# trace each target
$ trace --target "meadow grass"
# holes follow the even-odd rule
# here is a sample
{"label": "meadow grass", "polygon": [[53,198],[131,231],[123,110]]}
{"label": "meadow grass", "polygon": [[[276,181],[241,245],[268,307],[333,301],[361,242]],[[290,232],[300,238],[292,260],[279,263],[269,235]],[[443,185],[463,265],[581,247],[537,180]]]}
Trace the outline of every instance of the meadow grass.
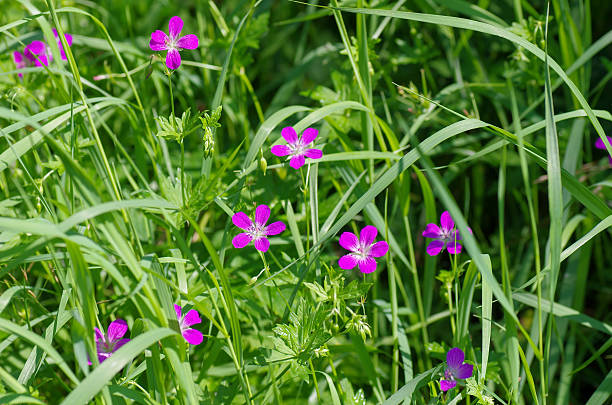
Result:
{"label": "meadow grass", "polygon": [[[611,250],[612,209],[611,80],[612,7],[607,1],[332,0],[328,1],[245,0],[125,1],[3,0],[0,4],[0,145],[0,403],[48,404],[454,404],[611,404],[612,391]],[[196,35],[181,43],[171,30],[175,15],[183,19],[181,35]],[[181,47],[179,62],[165,56]]]}

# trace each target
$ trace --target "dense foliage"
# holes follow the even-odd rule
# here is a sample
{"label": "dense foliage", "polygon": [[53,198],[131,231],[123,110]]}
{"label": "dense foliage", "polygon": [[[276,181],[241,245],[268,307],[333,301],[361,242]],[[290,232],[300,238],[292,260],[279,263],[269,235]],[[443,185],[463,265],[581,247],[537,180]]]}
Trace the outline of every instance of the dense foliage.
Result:
{"label": "dense foliage", "polygon": [[612,225],[612,124],[611,2],[592,0],[472,0],[338,0],[305,2],[282,0],[98,0],[3,0],[0,4],[0,194],[0,403],[137,404],[321,403],[326,404],[608,404],[612,394],[611,337]]}

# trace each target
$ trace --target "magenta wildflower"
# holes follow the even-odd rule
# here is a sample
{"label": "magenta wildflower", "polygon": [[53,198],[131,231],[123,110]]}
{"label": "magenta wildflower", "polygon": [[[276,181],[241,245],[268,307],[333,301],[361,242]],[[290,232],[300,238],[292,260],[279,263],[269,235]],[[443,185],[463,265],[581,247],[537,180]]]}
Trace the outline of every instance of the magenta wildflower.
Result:
{"label": "magenta wildflower", "polygon": [[154,31],[151,35],[151,39],[149,45],[152,50],[157,51],[162,51],[167,50],[166,61],[166,66],[170,69],[177,69],[181,63],[181,57],[179,51],[183,49],[195,49],[200,45],[196,35],[191,34],[178,38],[183,28],[183,20],[177,16],[173,16],[169,22],[169,36],[164,32],[160,30]]}
{"label": "magenta wildflower", "polygon": [[[600,138],[596,140],[595,145],[596,148],[599,149],[605,150],[606,148],[604,143],[602,139]],[[612,137],[608,136],[607,135],[607,139],[612,145]],[[612,157],[608,157],[610,165],[612,165]]]}
{"label": "magenta wildflower", "polygon": [[100,363],[101,363],[109,357],[122,346],[127,343],[130,339],[124,338],[122,337],[128,332],[128,326],[125,320],[118,319],[110,323],[107,330],[107,334],[105,335],[95,326],[95,338],[98,358]]}
{"label": "magenta wildflower", "polygon": [[[448,211],[444,211],[441,216],[441,227],[433,223],[428,224],[423,234],[424,237],[436,239],[434,241],[430,242],[426,249],[428,254],[431,256],[436,256],[446,247],[450,254],[456,254],[461,253],[462,246],[457,241],[462,239],[459,233],[455,228],[454,222]],[[472,232],[469,227],[470,234]]]}
{"label": "magenta wildflower", "polygon": [[[26,67],[27,63],[24,56],[21,52],[17,51],[14,51],[13,54],[14,63],[15,63],[17,69],[21,69]],[[17,75],[21,78],[23,77],[23,76],[22,72]]]}
{"label": "magenta wildflower", "polygon": [[[45,42],[41,41],[33,41],[24,48],[24,55],[27,60],[23,60],[24,66],[28,62],[36,67],[48,66],[53,59],[51,51]],[[54,27],[53,31],[60,51],[61,59],[64,60],[68,60],[56,29]],[[69,47],[72,45],[73,40],[71,34],[63,34]],[[18,55],[14,54],[15,61]]]}
{"label": "magenta wildflower", "polygon": [[[67,60],[67,59],[64,48],[63,47],[57,31],[54,27],[53,32],[59,48],[60,50],[61,59],[63,60]],[[72,45],[73,40],[72,35],[68,34],[64,34],[64,36],[69,47],[73,46]]]}
{"label": "magenta wildflower", "polygon": [[203,342],[203,337],[202,333],[198,330],[189,328],[191,326],[202,322],[198,312],[194,309],[189,310],[183,317],[182,314],[182,307],[175,304],[174,306],[177,317],[182,335],[187,342],[193,345],[198,345]]}
{"label": "magenta wildflower", "polygon": [[32,42],[24,48],[24,55],[29,62],[35,66],[40,67],[48,65],[52,59],[51,55],[47,48],[46,44],[42,41],[37,40]]}
{"label": "magenta wildflower", "polygon": [[471,377],[473,372],[473,365],[464,363],[465,355],[461,349],[457,348],[453,348],[447,352],[446,363],[447,361],[447,367],[444,374],[444,379],[440,379],[440,389],[443,391],[447,391],[453,388],[457,385],[456,379],[466,379]]}
{"label": "magenta wildflower", "polygon": [[341,257],[338,262],[339,267],[346,270],[352,269],[358,265],[361,273],[371,273],[376,270],[377,264],[374,258],[384,256],[388,250],[388,245],[386,241],[381,241],[374,243],[377,235],[377,228],[373,226],[368,225],[361,230],[359,238],[354,234],[350,232],[344,232],[340,237],[339,244],[344,248],[352,252]]}
{"label": "magenta wildflower", "polygon": [[293,127],[286,127],[282,129],[281,134],[288,144],[289,145],[276,145],[271,148],[271,152],[275,155],[281,157],[290,155],[290,166],[297,170],[305,164],[305,157],[313,159],[320,159],[322,156],[322,151],[319,149],[310,148],[307,146],[314,141],[318,135],[318,130],[312,128],[308,128],[303,132],[302,136],[298,138],[297,134]]}
{"label": "magenta wildflower", "polygon": [[256,249],[262,252],[266,252],[270,244],[266,236],[272,236],[282,233],[286,228],[285,224],[281,221],[274,222],[266,226],[268,220],[270,215],[270,209],[267,205],[263,204],[256,207],[255,218],[255,223],[243,212],[237,212],[232,216],[232,220],[235,226],[246,231],[235,236],[232,241],[235,248],[243,248],[252,241]]}

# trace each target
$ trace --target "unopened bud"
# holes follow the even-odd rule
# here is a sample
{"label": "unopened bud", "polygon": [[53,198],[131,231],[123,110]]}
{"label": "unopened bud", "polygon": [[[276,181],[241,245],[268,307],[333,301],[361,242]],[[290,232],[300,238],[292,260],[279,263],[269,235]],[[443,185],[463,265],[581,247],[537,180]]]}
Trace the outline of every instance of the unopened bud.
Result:
{"label": "unopened bud", "polygon": [[267,166],[267,160],[262,156],[259,161],[259,163],[260,167],[263,172],[264,176],[266,174]]}

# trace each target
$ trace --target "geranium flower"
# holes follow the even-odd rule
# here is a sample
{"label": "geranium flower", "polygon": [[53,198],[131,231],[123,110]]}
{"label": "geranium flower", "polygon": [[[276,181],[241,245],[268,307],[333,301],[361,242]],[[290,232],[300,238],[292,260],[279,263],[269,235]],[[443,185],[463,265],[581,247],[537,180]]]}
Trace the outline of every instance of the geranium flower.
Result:
{"label": "geranium flower", "polygon": [[183,20],[177,16],[173,16],[169,22],[169,36],[164,32],[160,30],[154,31],[151,35],[151,39],[149,45],[152,50],[157,51],[162,51],[167,50],[166,61],[166,66],[170,69],[177,69],[181,63],[181,57],[179,51],[183,49],[195,49],[199,46],[198,36],[191,34],[178,38],[183,28]]}
{"label": "geranium flower", "polygon": [[[107,330],[107,334],[105,335],[96,327],[94,327],[97,353],[100,364],[109,357],[122,346],[131,340],[123,337],[128,332],[128,326],[125,320],[118,319],[110,323]],[[91,362],[89,362],[90,366]]]}
{"label": "geranium flower", "polygon": [[[67,60],[67,58],[63,47],[57,31],[54,27],[53,32],[60,50],[61,58],[63,60]],[[72,35],[68,34],[64,34],[64,36],[69,47],[73,46],[72,45],[73,40]]]}
{"label": "geranium flower", "polygon": [[473,365],[464,363],[465,355],[461,349],[457,348],[453,348],[448,351],[446,359],[447,365],[444,375],[444,379],[440,379],[440,389],[443,391],[447,391],[453,388],[457,385],[457,379],[466,379],[471,377],[473,372]]}
{"label": "geranium flower", "polygon": [[346,270],[352,269],[358,265],[359,269],[362,273],[371,273],[376,270],[377,264],[374,258],[384,256],[388,250],[388,245],[386,241],[381,241],[374,243],[377,235],[377,228],[373,226],[368,225],[361,230],[359,238],[354,234],[350,232],[344,232],[340,237],[339,244],[344,248],[352,252],[341,257],[338,262],[339,267]]}
{"label": "geranium flower", "polygon": [[[423,234],[424,237],[436,239],[434,241],[430,242],[426,249],[428,254],[431,256],[436,256],[446,247],[450,254],[456,254],[461,253],[462,246],[457,241],[462,239],[458,231],[454,229],[454,222],[448,211],[444,211],[440,217],[441,227],[433,223],[428,224]],[[470,234],[472,232],[469,227]]]}
{"label": "geranium flower", "polygon": [[35,66],[39,67],[46,66],[51,62],[52,58],[50,53],[47,48],[46,44],[42,41],[37,40],[32,42],[24,48],[24,55],[29,62]]}
{"label": "geranium flower", "polygon": [[[606,148],[604,143],[602,139],[600,138],[596,140],[595,145],[596,148],[599,149],[605,150]],[[608,136],[607,135],[607,139],[612,145],[612,137]],[[610,165],[612,165],[612,157],[608,157]]]}
{"label": "geranium flower", "polygon": [[232,243],[236,248],[243,248],[252,241],[256,249],[262,252],[266,252],[270,244],[266,236],[272,236],[282,233],[286,228],[285,224],[280,221],[274,222],[266,226],[268,220],[270,215],[270,209],[267,205],[263,204],[256,207],[255,218],[255,223],[243,212],[238,212],[232,216],[232,221],[237,227],[246,231],[237,235],[233,238]]}
{"label": "geranium flower", "polygon": [[322,156],[322,152],[320,149],[308,148],[308,145],[314,141],[318,135],[318,130],[312,128],[308,128],[303,132],[302,136],[298,138],[297,134],[293,127],[284,127],[281,132],[282,136],[289,145],[276,145],[271,148],[271,152],[275,155],[280,157],[285,156],[290,156],[290,166],[297,170],[305,164],[305,157],[313,159],[320,159]]}
{"label": "geranium flower", "polygon": [[198,312],[194,309],[189,310],[183,317],[182,314],[182,307],[175,304],[174,306],[177,317],[182,335],[187,342],[193,345],[198,345],[203,342],[203,337],[202,333],[198,330],[189,328],[191,326],[202,322]]}
{"label": "geranium flower", "polygon": [[[13,54],[14,63],[15,63],[17,69],[21,69],[26,67],[27,63],[24,56],[21,52],[17,51],[14,51]],[[21,78],[23,77],[23,76],[22,72],[17,75]]]}

